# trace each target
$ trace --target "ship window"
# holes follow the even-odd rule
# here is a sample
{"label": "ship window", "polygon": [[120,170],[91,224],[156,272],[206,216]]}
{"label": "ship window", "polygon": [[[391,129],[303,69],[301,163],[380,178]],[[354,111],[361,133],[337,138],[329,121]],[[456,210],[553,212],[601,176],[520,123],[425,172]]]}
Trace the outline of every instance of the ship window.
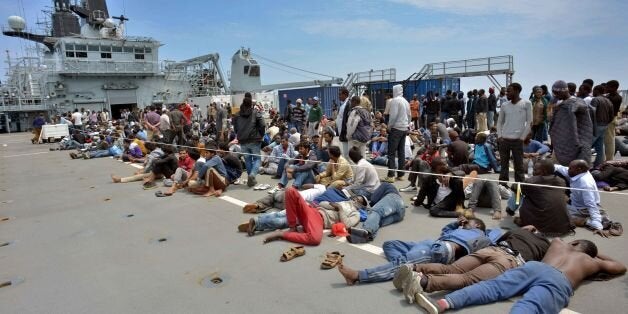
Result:
{"label": "ship window", "polygon": [[112,48],[112,52],[122,52],[122,47],[117,46],[113,46]]}
{"label": "ship window", "polygon": [[71,58],[75,57],[75,55],[74,51],[66,51],[66,57],[70,57]]}
{"label": "ship window", "polygon": [[76,53],[75,51],[75,56],[78,58],[87,58],[87,52],[83,51],[77,51]]}
{"label": "ship window", "polygon": [[75,45],[75,50],[78,51],[87,51],[87,46],[85,45]]}
{"label": "ship window", "polygon": [[109,52],[111,51],[111,47],[109,46],[101,46],[101,51],[105,52]]}
{"label": "ship window", "polygon": [[99,51],[99,46],[97,45],[88,45],[88,51]]}
{"label": "ship window", "polygon": [[251,60],[253,59],[249,60],[250,63],[254,65],[257,65],[258,64],[256,60]]}
{"label": "ship window", "polygon": [[144,53],[144,48],[136,48],[134,49],[135,53]]}
{"label": "ship window", "polygon": [[136,52],[135,57],[135,59],[142,60],[144,59],[144,54],[137,54]]}
{"label": "ship window", "polygon": [[110,52],[102,52],[101,54],[101,58],[110,59],[112,58],[112,56]]}
{"label": "ship window", "polygon": [[148,47],[145,48],[145,53],[151,53],[152,51],[152,49]]}
{"label": "ship window", "polygon": [[133,47],[124,47],[124,52],[131,53],[133,52]]}
{"label": "ship window", "polygon": [[250,71],[249,76],[255,77],[259,77],[260,75],[260,67],[258,66],[251,66],[251,67]]}
{"label": "ship window", "polygon": [[65,49],[68,50],[74,50],[74,45],[72,44],[65,44]]}
{"label": "ship window", "polygon": [[248,74],[249,72],[249,70],[250,66],[246,65],[244,67],[244,74]]}

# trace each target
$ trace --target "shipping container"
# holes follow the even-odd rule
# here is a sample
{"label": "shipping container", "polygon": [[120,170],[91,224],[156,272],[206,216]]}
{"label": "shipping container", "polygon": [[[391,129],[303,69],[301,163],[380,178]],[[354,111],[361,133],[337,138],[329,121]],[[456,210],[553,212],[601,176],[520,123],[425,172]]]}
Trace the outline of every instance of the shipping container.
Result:
{"label": "shipping container", "polygon": [[448,89],[457,92],[460,90],[460,78],[452,78],[450,79],[435,79],[431,80],[409,81],[388,82],[368,84],[366,91],[373,103],[374,110],[383,111],[385,107],[385,95],[388,93],[392,94],[392,87],[398,84],[402,84],[404,88],[403,94],[406,99],[411,100],[414,94],[419,96],[424,95],[429,91],[432,91],[441,95],[444,95]]}
{"label": "shipping container", "polygon": [[282,115],[285,115],[287,100],[291,101],[293,105],[296,104],[296,99],[302,99],[304,105],[305,105],[309,97],[319,97],[319,104],[322,108],[324,114],[328,117],[332,117],[333,104],[335,103],[340,106],[339,93],[340,86],[332,86],[330,87],[315,87],[291,89],[287,89],[279,90],[278,93],[279,108]]}

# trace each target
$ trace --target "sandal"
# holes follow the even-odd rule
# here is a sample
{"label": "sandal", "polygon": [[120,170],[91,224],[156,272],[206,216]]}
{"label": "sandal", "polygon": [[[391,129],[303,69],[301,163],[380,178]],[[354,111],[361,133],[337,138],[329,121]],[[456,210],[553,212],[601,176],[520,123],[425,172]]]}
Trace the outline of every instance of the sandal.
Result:
{"label": "sandal", "polygon": [[158,197],[168,197],[172,195],[173,194],[169,194],[162,192],[164,191],[157,191],[156,193],[155,191],[155,196]]}
{"label": "sandal", "polygon": [[286,262],[291,260],[297,257],[305,255],[305,250],[303,246],[296,246],[298,247],[293,247],[283,253],[280,259],[281,262]]}
{"label": "sandal", "polygon": [[331,269],[340,264],[342,264],[342,258],[345,256],[338,251],[332,251],[334,252],[330,252],[326,253],[326,258],[321,264],[321,269]]}

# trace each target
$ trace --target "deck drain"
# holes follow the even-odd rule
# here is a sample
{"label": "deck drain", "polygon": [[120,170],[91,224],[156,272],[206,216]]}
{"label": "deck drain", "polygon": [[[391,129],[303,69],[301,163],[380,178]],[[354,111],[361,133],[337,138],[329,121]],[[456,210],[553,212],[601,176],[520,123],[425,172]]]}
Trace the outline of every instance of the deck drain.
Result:
{"label": "deck drain", "polygon": [[5,278],[7,277],[0,279],[0,288],[5,288],[15,286],[25,281],[24,280],[24,279],[20,277],[14,278]]}
{"label": "deck drain", "polygon": [[3,217],[1,218],[0,219],[1,223],[2,222],[10,220],[10,218],[8,217]]}
{"label": "deck drain", "polygon": [[159,242],[165,242],[168,240],[165,238],[160,238],[156,241]]}
{"label": "deck drain", "polygon": [[167,241],[171,239],[168,237],[161,237],[157,238],[154,238],[150,240],[150,243],[155,244],[163,244],[167,242]]}
{"label": "deck drain", "polygon": [[213,274],[205,277],[201,279],[200,284],[202,286],[206,288],[213,288],[218,287],[222,285],[226,282],[228,278],[224,276],[220,276],[217,274]]}
{"label": "deck drain", "polygon": [[133,214],[129,214],[125,216],[128,218],[130,218],[136,216]]}
{"label": "deck drain", "polygon": [[0,242],[0,247],[5,247],[10,245],[12,243],[10,242]]}
{"label": "deck drain", "polygon": [[7,287],[12,286],[12,282],[10,281],[4,281],[6,282],[1,282],[0,284],[0,288],[4,288]]}

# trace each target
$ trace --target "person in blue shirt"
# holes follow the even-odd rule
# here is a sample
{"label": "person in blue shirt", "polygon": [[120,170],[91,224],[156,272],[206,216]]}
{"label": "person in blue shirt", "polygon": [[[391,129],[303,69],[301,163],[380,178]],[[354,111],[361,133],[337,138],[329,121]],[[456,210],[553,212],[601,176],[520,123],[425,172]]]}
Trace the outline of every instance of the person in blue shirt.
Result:
{"label": "person in blue shirt", "polygon": [[583,227],[585,226],[593,230],[594,234],[598,234],[604,237],[608,237],[608,231],[603,229],[603,224],[610,221],[605,212],[601,210],[600,203],[600,197],[595,180],[590,172],[588,163],[584,160],[574,160],[566,167],[558,164],[554,165],[554,170],[564,177],[568,179],[571,188],[575,188],[570,191],[570,204],[567,204],[567,211],[573,223],[577,226]]}
{"label": "person in blue shirt", "polygon": [[487,136],[486,134],[481,132],[476,135],[475,141],[474,156],[473,164],[474,164],[480,167],[477,170],[479,174],[483,174],[488,173],[491,169],[496,173],[500,172],[501,168],[494,154],[494,150],[492,146],[486,142]]}
{"label": "person in blue shirt", "polygon": [[[415,264],[428,263],[437,263],[450,264],[460,257],[468,255],[492,244],[502,235],[502,231],[498,229],[494,230],[486,230],[484,222],[477,218],[467,219],[461,216],[456,220],[446,225],[442,230],[440,237],[436,240],[425,240],[418,242],[409,242],[398,240],[386,241],[383,245],[383,252],[389,263],[374,267],[357,271],[343,265],[339,265],[339,270],[348,285],[353,285],[358,282],[365,283],[381,282],[391,280],[401,265],[411,263]],[[401,285],[398,281],[393,280],[394,286]]]}
{"label": "person in blue shirt", "polygon": [[228,185],[228,181],[226,179],[227,175],[227,171],[222,159],[217,153],[217,146],[214,144],[208,144],[205,149],[204,154],[206,161],[204,165],[201,168],[198,175],[199,178],[204,178],[204,185],[198,188],[191,189],[192,193],[201,194],[206,197],[213,196],[219,197]]}

